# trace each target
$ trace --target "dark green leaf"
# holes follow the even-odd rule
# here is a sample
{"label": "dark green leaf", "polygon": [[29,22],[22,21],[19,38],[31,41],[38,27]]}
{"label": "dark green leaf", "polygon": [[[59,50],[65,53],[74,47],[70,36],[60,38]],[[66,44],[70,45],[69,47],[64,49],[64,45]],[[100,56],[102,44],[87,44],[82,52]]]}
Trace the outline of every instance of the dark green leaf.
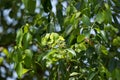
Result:
{"label": "dark green leaf", "polygon": [[26,11],[27,9],[28,11],[28,12],[33,14],[35,10],[36,6],[36,0],[22,0],[23,4],[24,3]]}
{"label": "dark green leaf", "polygon": [[53,8],[52,7],[50,0],[41,0],[41,2],[45,12],[48,12],[46,13],[51,12],[49,11]]}

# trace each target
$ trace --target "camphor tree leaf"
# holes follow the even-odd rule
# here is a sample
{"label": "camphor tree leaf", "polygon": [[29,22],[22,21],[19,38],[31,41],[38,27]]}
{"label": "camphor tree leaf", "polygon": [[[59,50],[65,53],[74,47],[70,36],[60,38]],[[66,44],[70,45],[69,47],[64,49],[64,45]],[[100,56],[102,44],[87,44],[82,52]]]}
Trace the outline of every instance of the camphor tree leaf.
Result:
{"label": "camphor tree leaf", "polygon": [[82,19],[83,24],[87,25],[88,27],[90,24],[90,20],[88,16],[84,15],[83,14],[81,21]]}
{"label": "camphor tree leaf", "polygon": [[93,79],[98,72],[94,72],[91,74],[90,75],[88,79],[89,80],[93,80]]}
{"label": "camphor tree leaf", "polygon": [[23,4],[24,2],[25,8],[29,13],[34,13],[36,6],[36,0],[22,0]]}
{"label": "camphor tree leaf", "polygon": [[9,54],[9,53],[7,49],[5,48],[4,47],[2,51],[7,57]]}
{"label": "camphor tree leaf", "polygon": [[63,24],[64,19],[62,11],[62,5],[63,4],[59,3],[56,5],[57,11],[57,18],[60,25],[62,26]]}
{"label": "camphor tree leaf", "polygon": [[24,48],[28,48],[29,45],[31,40],[32,40],[32,35],[28,32],[24,34],[23,39],[23,46]]}
{"label": "camphor tree leaf", "polygon": [[102,12],[99,11],[97,15],[96,14],[96,18],[95,21],[99,23],[100,25],[105,19],[102,13]]}
{"label": "camphor tree leaf", "polygon": [[83,41],[85,38],[85,36],[83,35],[79,35],[77,38],[77,42],[79,43]]}
{"label": "camphor tree leaf", "polygon": [[120,46],[119,42],[120,44],[120,37],[118,36],[117,38],[113,39],[112,45],[113,44],[115,46]]}
{"label": "camphor tree leaf", "polygon": [[27,68],[30,68],[31,67],[32,59],[33,54],[31,50],[27,49],[25,51],[25,55],[24,62]]}
{"label": "camphor tree leaf", "polygon": [[70,48],[69,49],[65,49],[73,55],[71,56],[76,56],[76,54],[74,50]]}
{"label": "camphor tree leaf", "polygon": [[51,12],[49,11],[53,8],[52,7],[50,0],[41,0],[41,3],[44,9],[44,10],[46,13]]}
{"label": "camphor tree leaf", "polygon": [[23,77],[22,76],[22,71],[23,69],[22,62],[19,62],[16,67],[17,68],[15,68],[19,78]]}
{"label": "camphor tree leaf", "polygon": [[71,77],[80,75],[80,73],[76,72],[72,72],[70,75]]}
{"label": "camphor tree leaf", "polygon": [[23,46],[22,45],[22,41],[23,37],[24,33],[23,35],[23,31],[24,30],[20,29],[17,31],[16,42],[19,47]]}
{"label": "camphor tree leaf", "polygon": [[105,46],[101,45],[101,50],[103,54],[108,55],[108,51]]}
{"label": "camphor tree leaf", "polygon": [[0,57],[0,65],[1,65],[4,59],[3,57]]}

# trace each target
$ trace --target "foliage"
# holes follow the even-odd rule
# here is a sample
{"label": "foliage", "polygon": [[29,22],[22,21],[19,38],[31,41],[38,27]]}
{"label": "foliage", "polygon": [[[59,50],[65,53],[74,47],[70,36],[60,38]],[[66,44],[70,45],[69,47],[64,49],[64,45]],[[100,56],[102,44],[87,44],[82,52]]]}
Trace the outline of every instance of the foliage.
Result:
{"label": "foliage", "polygon": [[[0,64],[2,64],[4,58],[11,64],[14,64],[14,68],[17,73],[19,79],[32,79],[34,78],[44,80],[50,79],[51,80],[110,80],[119,80],[120,70],[119,71],[120,65],[120,38],[119,17],[120,9],[119,11],[120,5],[120,1],[118,0],[61,0],[22,0],[22,2],[18,0],[9,1],[1,0],[5,5],[8,1],[10,5],[3,6],[0,2],[1,12],[3,13],[5,9],[11,9],[9,15],[17,21],[19,21],[14,25],[13,23],[7,24],[2,13],[1,19],[2,25],[5,31],[10,28],[11,24],[15,31],[8,34],[7,32],[1,35],[1,42],[0,44],[2,49],[1,50],[8,58],[0,57]],[[9,53],[5,47],[11,46],[13,50]],[[16,15],[18,11],[21,11],[21,17],[17,16]],[[56,6],[56,11],[53,11],[54,5]],[[17,7],[13,7],[14,3],[16,3]],[[23,4],[25,8],[20,8]],[[38,1],[40,4],[39,6],[37,5]],[[35,12],[40,9],[40,12]],[[2,39],[5,39],[4,42]],[[55,3],[57,4],[52,4]],[[16,40],[15,38],[16,35]]]}

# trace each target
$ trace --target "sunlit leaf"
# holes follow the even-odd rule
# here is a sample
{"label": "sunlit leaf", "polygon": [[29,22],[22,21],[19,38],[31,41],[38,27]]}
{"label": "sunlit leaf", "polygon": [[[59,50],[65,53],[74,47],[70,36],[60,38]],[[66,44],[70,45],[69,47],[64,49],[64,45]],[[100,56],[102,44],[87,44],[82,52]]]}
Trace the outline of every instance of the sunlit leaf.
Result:
{"label": "sunlit leaf", "polygon": [[101,48],[102,53],[106,55],[108,55],[108,51],[105,46],[102,45]]}
{"label": "sunlit leaf", "polygon": [[76,56],[76,54],[74,50],[70,48],[69,49],[65,49],[72,54],[74,56]]}
{"label": "sunlit leaf", "polygon": [[77,76],[81,74],[77,72],[73,72],[69,75],[72,76]]}
{"label": "sunlit leaf", "polygon": [[27,69],[23,68],[22,71],[22,75],[26,74],[29,70],[30,69]]}
{"label": "sunlit leaf", "polygon": [[79,35],[77,38],[77,42],[79,43],[85,39],[85,36],[83,35]]}
{"label": "sunlit leaf", "polygon": [[9,53],[7,49],[6,48],[2,48],[4,49],[2,50],[5,55],[8,56]]}

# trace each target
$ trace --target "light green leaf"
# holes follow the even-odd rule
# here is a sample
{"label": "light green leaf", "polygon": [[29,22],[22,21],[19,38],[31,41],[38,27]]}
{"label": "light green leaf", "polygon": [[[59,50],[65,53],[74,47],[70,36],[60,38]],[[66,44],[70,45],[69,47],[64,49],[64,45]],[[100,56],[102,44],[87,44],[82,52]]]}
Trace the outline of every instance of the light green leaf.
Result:
{"label": "light green leaf", "polygon": [[101,50],[103,54],[108,55],[108,51],[105,46],[101,45]]}
{"label": "light green leaf", "polygon": [[20,78],[22,77],[22,73],[23,67],[21,62],[19,62],[16,67],[16,71],[18,75],[19,79]]}
{"label": "light green leaf", "polygon": [[115,46],[120,46],[120,37],[118,36],[117,38],[113,39],[112,45],[113,44]]}
{"label": "light green leaf", "polygon": [[26,49],[25,52],[26,56],[32,59],[33,54],[31,50],[30,49]]}
{"label": "light green leaf", "polygon": [[70,48],[69,49],[65,49],[73,55],[71,56],[76,56],[76,54],[74,50]]}
{"label": "light green leaf", "polygon": [[99,23],[100,25],[105,19],[102,12],[98,12],[98,15],[97,13],[95,21]]}
{"label": "light green leaf", "polygon": [[85,38],[85,36],[83,35],[79,35],[77,38],[77,42],[79,43],[83,41]]}
{"label": "light green leaf", "polygon": [[2,50],[5,55],[8,56],[9,53],[7,49],[6,48],[2,48],[4,49]]}
{"label": "light green leaf", "polygon": [[23,68],[22,71],[22,75],[23,75],[29,71],[29,69],[27,69]]}
{"label": "light green leaf", "polygon": [[1,65],[4,59],[3,57],[0,57],[0,65]]}
{"label": "light green leaf", "polygon": [[76,12],[76,14],[75,18],[79,18],[79,17],[81,13],[82,12]]}
{"label": "light green leaf", "polygon": [[70,75],[71,77],[80,75],[80,73],[76,72],[72,72]]}

